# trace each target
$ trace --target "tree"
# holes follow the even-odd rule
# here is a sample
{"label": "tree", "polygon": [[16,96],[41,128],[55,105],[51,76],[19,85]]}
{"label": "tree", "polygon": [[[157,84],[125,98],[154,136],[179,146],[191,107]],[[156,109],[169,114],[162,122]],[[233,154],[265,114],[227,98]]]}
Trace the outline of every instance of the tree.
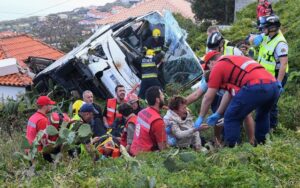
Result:
{"label": "tree", "polygon": [[192,0],[192,9],[195,14],[196,18],[197,19],[201,21],[204,20],[217,20],[219,23],[224,24],[228,24],[233,22],[234,18],[234,7],[235,1],[233,0]]}

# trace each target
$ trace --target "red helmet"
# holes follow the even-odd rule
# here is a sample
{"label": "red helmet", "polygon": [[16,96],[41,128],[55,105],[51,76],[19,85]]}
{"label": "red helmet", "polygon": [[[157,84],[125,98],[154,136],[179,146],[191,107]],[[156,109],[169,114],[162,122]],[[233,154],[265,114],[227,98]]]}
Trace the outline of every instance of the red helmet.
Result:
{"label": "red helmet", "polygon": [[220,52],[213,50],[211,51],[210,51],[207,53],[206,54],[204,58],[204,64],[203,69],[206,70],[208,69],[207,65],[208,63],[211,59],[212,58],[217,55],[220,55]]}

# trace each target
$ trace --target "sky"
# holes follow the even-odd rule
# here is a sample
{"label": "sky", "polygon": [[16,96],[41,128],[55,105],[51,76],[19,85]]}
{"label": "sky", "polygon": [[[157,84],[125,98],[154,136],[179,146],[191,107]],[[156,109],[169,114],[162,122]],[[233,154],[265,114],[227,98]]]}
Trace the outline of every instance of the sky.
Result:
{"label": "sky", "polygon": [[83,7],[87,7],[92,5],[101,6],[115,1],[117,0],[0,0],[0,21],[16,19],[25,17],[36,16],[43,16],[47,15],[51,13],[54,13],[66,11],[70,11],[76,8]]}

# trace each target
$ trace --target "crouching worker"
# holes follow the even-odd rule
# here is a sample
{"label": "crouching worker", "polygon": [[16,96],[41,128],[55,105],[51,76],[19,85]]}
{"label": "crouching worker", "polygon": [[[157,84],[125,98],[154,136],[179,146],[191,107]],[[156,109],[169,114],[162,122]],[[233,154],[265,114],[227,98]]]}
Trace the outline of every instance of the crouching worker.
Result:
{"label": "crouching worker", "polygon": [[143,152],[160,151],[166,149],[167,146],[166,141],[166,134],[164,121],[160,115],[160,111],[164,104],[164,96],[159,86],[151,86],[146,92],[146,99],[149,106],[145,109],[139,112],[133,140],[130,149],[130,153],[135,156]]}
{"label": "crouching worker", "polygon": [[217,111],[218,114],[223,115],[224,113],[224,132],[225,144],[231,148],[240,142],[240,127],[242,121],[248,114],[254,110],[256,110],[256,120],[255,135],[257,143],[264,143],[266,134],[269,132],[270,124],[269,116],[272,106],[277,102],[279,95],[280,83],[257,62],[249,58],[241,56],[222,56],[221,58],[219,54],[212,57],[208,63],[212,70],[208,82],[208,89],[202,101],[200,114],[196,124],[201,124],[216,94],[219,89],[225,89],[228,91],[224,95],[221,103]]}
{"label": "crouching worker", "polygon": [[175,145],[180,148],[186,148],[193,147],[196,151],[200,151],[201,147],[200,130],[208,129],[208,125],[202,125],[201,127],[195,128],[194,127],[193,117],[187,108],[187,100],[180,96],[175,96],[170,99],[169,104],[169,106],[168,104],[169,109],[164,117],[166,123],[167,121],[171,128],[170,134],[170,138],[172,138],[172,136],[176,138],[176,143]]}
{"label": "crouching worker", "polygon": [[[78,131],[81,125],[85,124],[89,124],[92,131],[93,129],[94,131],[93,127],[98,126],[94,120],[94,114],[97,114],[98,112],[93,106],[92,104],[88,104],[86,103],[82,105],[79,111],[79,117],[81,118],[70,125],[69,129],[76,132]],[[79,147],[74,150],[69,152],[72,156],[76,155],[79,153],[86,153],[87,151],[87,146],[90,146],[88,145],[93,144],[100,140],[100,139],[93,131],[93,139],[89,139],[91,138],[89,136],[76,141],[76,143]]]}
{"label": "crouching worker", "polygon": [[137,116],[134,114],[132,106],[126,103],[120,105],[118,109],[119,113],[121,113],[125,119],[126,120],[125,125],[125,126],[121,135],[121,139],[120,144],[124,146],[129,153],[130,149],[130,145],[131,146],[134,134],[135,126],[137,122]]}

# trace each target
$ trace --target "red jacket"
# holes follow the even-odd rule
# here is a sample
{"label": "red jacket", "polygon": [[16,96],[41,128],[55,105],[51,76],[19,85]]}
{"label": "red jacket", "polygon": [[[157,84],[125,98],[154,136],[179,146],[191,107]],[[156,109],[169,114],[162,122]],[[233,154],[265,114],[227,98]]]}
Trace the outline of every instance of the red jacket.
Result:
{"label": "red jacket", "polygon": [[121,139],[120,144],[124,146],[125,148],[127,145],[127,131],[128,125],[129,123],[133,123],[135,126],[137,123],[137,116],[135,115],[132,116],[128,118],[130,119],[127,120],[121,136]]}
{"label": "red jacket", "polygon": [[223,56],[213,68],[211,72],[210,77],[208,83],[208,88],[220,88],[228,90],[234,96],[238,92],[240,88],[246,84],[259,84],[261,81],[266,82],[274,82],[277,80],[269,73],[257,62],[250,58],[243,56]]}
{"label": "red jacket", "polygon": [[[42,130],[46,129],[46,128],[49,123],[47,116],[45,114],[38,112],[36,112],[30,117],[27,124],[26,137],[29,143],[32,144],[37,135],[38,132]],[[43,147],[42,144],[38,146],[38,151],[41,151]]]}
{"label": "red jacket", "polygon": [[159,113],[154,109],[150,107],[147,107],[147,108],[139,112],[133,140],[130,150],[131,155],[136,155],[141,152],[148,152],[153,150],[153,146],[155,145],[152,140],[150,135],[151,127],[152,123],[158,119],[162,119]]}
{"label": "red jacket", "polygon": [[118,113],[117,110],[117,99],[115,98],[110,98],[112,99],[108,99],[107,102],[106,108],[107,112],[106,114],[107,122],[109,126],[112,126],[113,123],[116,118],[122,118],[122,114]]}

